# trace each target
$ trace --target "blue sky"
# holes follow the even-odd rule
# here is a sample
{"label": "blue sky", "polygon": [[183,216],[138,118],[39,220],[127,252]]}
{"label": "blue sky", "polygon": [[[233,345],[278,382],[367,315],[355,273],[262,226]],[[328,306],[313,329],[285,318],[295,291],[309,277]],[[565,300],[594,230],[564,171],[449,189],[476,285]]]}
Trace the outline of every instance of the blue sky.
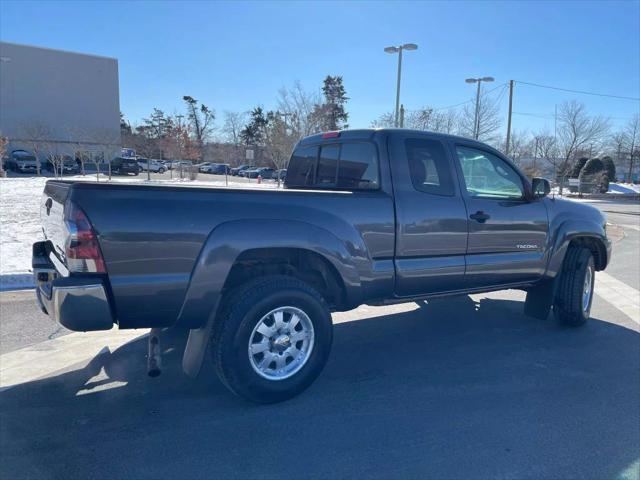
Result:
{"label": "blue sky", "polygon": [[[383,53],[384,46],[410,42],[419,44],[419,50],[404,54],[402,100],[408,110],[427,105],[438,107],[464,102],[474,95],[474,86],[463,83],[466,77],[491,75],[497,79],[492,88],[513,79],[566,88],[640,97],[640,1],[578,2],[372,2],[318,3],[274,2],[57,2],[0,1],[0,38],[5,41],[111,56],[119,60],[121,109],[133,123],[148,115],[154,106],[171,113],[182,109],[181,96],[188,94],[217,109],[220,124],[223,110],[244,111],[258,104],[273,109],[278,89],[299,80],[307,90],[319,89],[326,74],[342,74],[349,97],[350,126],[366,128],[379,114],[394,109],[397,56]],[[640,102],[577,95],[516,84],[514,99],[514,130],[553,129],[554,104],[575,98],[585,103],[591,113],[609,116],[615,126],[623,123],[640,109]],[[501,112],[507,111],[507,94],[499,87]]]}

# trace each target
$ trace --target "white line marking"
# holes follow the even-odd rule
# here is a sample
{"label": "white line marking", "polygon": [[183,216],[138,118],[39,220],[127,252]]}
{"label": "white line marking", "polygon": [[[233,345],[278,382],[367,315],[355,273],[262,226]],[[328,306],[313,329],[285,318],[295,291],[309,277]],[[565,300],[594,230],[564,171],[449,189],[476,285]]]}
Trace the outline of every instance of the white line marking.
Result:
{"label": "white line marking", "polygon": [[595,293],[626,315],[640,326],[640,292],[621,281],[602,271],[596,273]]}
{"label": "white line marking", "polygon": [[145,334],[146,330],[118,330],[114,329],[109,331],[91,332],[77,332],[33,345],[0,356],[0,392],[22,383],[33,381],[50,375],[71,365],[92,359],[106,348],[113,351],[132,340]]}

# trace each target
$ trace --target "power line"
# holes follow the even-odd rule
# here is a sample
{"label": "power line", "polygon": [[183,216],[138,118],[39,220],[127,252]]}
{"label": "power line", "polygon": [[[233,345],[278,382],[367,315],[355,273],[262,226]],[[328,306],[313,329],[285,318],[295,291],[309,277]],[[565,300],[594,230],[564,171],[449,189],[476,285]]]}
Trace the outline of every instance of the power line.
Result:
{"label": "power line", "polygon": [[554,118],[556,116],[553,114],[540,114],[524,112],[515,112],[514,110],[513,114],[516,115],[528,116],[540,118],[546,118],[546,119],[550,118]]}
{"label": "power line", "polygon": [[514,81],[517,83],[543,88],[580,94],[620,99],[636,101],[640,101],[640,98],[616,95],[585,91],[569,89],[551,86],[538,84],[529,82],[519,81]]}
{"label": "power line", "polygon": [[[468,103],[475,102],[475,98],[471,98],[471,99],[456,104],[443,107],[433,108],[433,111],[445,110],[457,107]],[[508,86],[505,82],[504,84],[500,84],[495,87],[494,88],[483,93],[485,95],[487,95],[491,93],[499,88]]]}

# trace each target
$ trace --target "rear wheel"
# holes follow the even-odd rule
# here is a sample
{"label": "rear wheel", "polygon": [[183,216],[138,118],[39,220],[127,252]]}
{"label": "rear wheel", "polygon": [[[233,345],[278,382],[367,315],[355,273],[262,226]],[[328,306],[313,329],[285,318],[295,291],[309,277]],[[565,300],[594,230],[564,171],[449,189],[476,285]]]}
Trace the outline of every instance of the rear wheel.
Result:
{"label": "rear wheel", "polygon": [[588,320],[593,299],[595,279],[595,265],[593,256],[589,248],[573,246],[568,249],[564,262],[554,303],[554,312],[556,317],[561,323],[571,326],[580,326]]}
{"label": "rear wheel", "polygon": [[327,361],[332,341],[332,325],[330,315],[326,304],[318,292],[305,283],[294,278],[282,276],[270,276],[257,280],[237,289],[228,296],[214,327],[211,342],[214,363],[221,381],[234,393],[248,400],[259,403],[272,403],[288,399],[302,392],[317,378]]}

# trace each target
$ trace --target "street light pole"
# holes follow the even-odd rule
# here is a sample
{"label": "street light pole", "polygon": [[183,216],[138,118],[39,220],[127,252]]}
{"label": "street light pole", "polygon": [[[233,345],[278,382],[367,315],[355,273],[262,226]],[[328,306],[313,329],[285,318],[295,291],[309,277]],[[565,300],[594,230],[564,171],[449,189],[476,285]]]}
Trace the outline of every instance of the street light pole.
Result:
{"label": "street light pole", "polygon": [[399,125],[399,115],[400,93],[401,77],[402,57],[402,53],[403,49],[400,45],[398,53],[398,59],[397,82],[396,98],[395,109],[395,115],[394,126],[397,128]]}
{"label": "street light pole", "polygon": [[495,78],[491,77],[482,77],[478,78],[468,78],[464,81],[467,83],[477,83],[477,89],[475,109],[474,122],[473,134],[475,139],[477,140],[479,136],[480,125],[480,121],[479,102],[480,98],[481,82],[493,82]]}
{"label": "street light pole", "polygon": [[477,88],[476,101],[475,108],[474,131],[474,138],[477,140],[479,136],[479,103],[480,95],[481,81],[477,81]]}
{"label": "street light pole", "polygon": [[400,94],[401,78],[402,60],[402,56],[403,50],[417,50],[418,46],[416,44],[408,43],[397,47],[393,46],[384,48],[384,51],[391,54],[398,53],[397,85],[396,92],[395,112],[394,117],[394,125],[396,128],[399,126],[400,104]]}

